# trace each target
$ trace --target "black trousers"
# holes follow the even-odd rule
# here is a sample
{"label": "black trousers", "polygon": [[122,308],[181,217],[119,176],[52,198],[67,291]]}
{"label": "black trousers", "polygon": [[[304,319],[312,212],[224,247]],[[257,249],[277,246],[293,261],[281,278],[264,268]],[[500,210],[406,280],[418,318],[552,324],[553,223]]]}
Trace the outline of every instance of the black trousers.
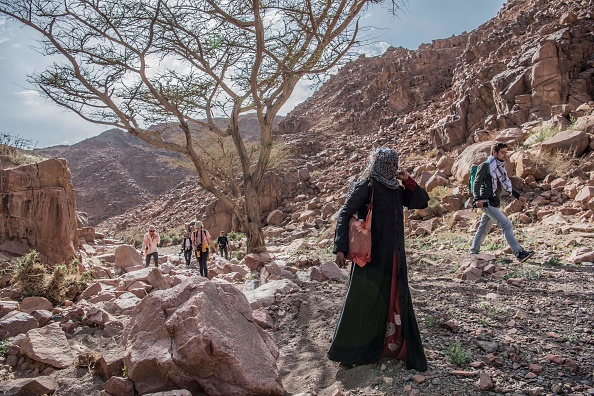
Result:
{"label": "black trousers", "polygon": [[208,277],[207,260],[208,262],[209,249],[208,249],[204,252],[202,252],[196,251],[196,256],[199,266],[201,276]]}
{"label": "black trousers", "polygon": [[225,259],[228,259],[228,250],[227,245],[220,245],[219,248],[220,256],[223,257],[224,255]]}
{"label": "black trousers", "polygon": [[147,254],[145,258],[145,267],[147,267],[149,266],[151,257],[155,258],[154,259],[155,267],[158,267],[158,252],[154,252],[154,253]]}
{"label": "black trousers", "polygon": [[184,256],[186,264],[186,266],[189,266],[191,261],[192,251],[192,249],[186,249],[188,250],[184,250]]}

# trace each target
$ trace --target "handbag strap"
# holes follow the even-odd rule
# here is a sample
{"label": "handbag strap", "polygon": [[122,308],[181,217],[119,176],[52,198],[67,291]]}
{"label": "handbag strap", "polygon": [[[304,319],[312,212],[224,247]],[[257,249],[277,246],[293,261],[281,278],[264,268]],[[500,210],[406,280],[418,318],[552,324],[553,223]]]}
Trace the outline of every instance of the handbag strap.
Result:
{"label": "handbag strap", "polygon": [[370,201],[368,205],[368,209],[366,219],[366,227],[367,229],[371,229],[372,213],[373,207],[373,203],[374,189],[372,184],[372,191]]}

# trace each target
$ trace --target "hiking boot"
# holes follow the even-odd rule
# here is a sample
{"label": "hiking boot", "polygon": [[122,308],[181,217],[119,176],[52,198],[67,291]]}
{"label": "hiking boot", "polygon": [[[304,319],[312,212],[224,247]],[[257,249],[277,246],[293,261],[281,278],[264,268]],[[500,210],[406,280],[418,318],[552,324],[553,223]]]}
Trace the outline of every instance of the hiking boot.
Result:
{"label": "hiking boot", "polygon": [[524,262],[534,254],[534,251],[521,250],[516,256],[519,262]]}

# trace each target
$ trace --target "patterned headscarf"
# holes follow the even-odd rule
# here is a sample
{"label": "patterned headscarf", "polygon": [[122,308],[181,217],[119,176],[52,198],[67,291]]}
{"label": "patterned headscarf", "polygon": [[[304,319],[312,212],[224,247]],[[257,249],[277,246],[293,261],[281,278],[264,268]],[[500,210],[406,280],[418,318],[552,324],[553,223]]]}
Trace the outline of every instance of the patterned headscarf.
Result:
{"label": "patterned headscarf", "polygon": [[399,163],[399,156],[395,150],[388,148],[378,148],[372,152],[369,158],[368,165],[369,175],[382,184],[391,189],[395,189],[400,186],[399,182],[395,175],[398,169]]}

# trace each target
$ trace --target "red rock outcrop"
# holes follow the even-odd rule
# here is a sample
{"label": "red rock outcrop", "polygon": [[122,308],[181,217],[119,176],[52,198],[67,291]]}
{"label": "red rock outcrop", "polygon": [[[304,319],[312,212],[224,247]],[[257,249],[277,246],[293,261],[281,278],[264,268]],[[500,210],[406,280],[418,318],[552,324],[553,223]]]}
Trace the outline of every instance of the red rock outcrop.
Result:
{"label": "red rock outcrop", "polygon": [[1,171],[0,180],[0,190],[2,194],[0,221],[0,245],[13,243],[22,244],[39,251],[41,260],[50,263],[68,262],[76,256],[77,239],[76,194],[72,187],[70,179],[71,174],[66,160],[60,159],[52,159],[46,161]]}

